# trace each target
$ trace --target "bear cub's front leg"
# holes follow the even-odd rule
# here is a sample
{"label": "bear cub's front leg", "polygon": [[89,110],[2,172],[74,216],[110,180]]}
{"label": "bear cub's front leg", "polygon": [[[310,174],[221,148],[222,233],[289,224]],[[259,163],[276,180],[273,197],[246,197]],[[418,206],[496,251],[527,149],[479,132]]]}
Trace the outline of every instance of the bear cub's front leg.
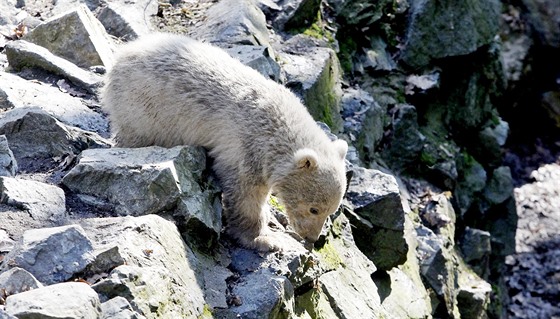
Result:
{"label": "bear cub's front leg", "polygon": [[263,252],[283,250],[297,250],[303,248],[300,243],[290,236],[284,233],[272,231],[268,225],[270,209],[266,202],[268,197],[269,190],[266,186],[256,187],[248,187],[246,186],[236,192],[224,192],[224,212],[226,215],[226,231],[230,236],[234,238],[244,247],[250,249],[255,249]]}

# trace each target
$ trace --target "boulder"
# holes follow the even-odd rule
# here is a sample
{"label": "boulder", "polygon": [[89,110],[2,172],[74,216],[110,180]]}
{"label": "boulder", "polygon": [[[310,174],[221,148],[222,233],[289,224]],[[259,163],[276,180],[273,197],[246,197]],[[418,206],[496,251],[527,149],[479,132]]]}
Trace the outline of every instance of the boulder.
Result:
{"label": "boulder", "polygon": [[341,86],[341,72],[338,59],[335,52],[331,49],[326,48],[301,46],[298,42],[302,41],[306,41],[304,37],[294,37],[283,53],[279,53],[280,57],[284,64],[282,66],[286,73],[287,81],[286,86],[302,99],[307,108],[315,120],[326,123],[334,134],[342,131],[342,122],[340,112],[340,102],[342,93]]}
{"label": "boulder", "polygon": [[258,71],[265,77],[273,80],[277,82],[282,82],[283,78],[280,67],[274,58],[274,54],[271,49],[265,46],[247,45],[237,45],[225,50],[233,57],[239,60],[244,64]]}
{"label": "boulder", "polygon": [[389,163],[390,167],[400,172],[419,159],[420,153],[423,149],[426,138],[419,130],[416,108],[414,106],[406,104],[397,104],[393,110],[392,129],[391,135],[388,139],[388,146],[383,149],[382,155],[386,162]]}
{"label": "boulder", "polygon": [[457,163],[458,176],[457,183],[454,193],[461,216],[463,216],[470,208],[473,202],[486,185],[487,179],[487,174],[483,166],[473,157],[464,151],[458,156],[456,161]]}
{"label": "boulder", "polygon": [[474,52],[479,48],[490,43],[498,33],[500,17],[500,2],[496,0],[482,1],[471,0],[458,2],[448,0],[444,1],[429,0],[425,1],[412,1],[409,11],[409,21],[406,33],[405,45],[401,58],[407,65],[417,68],[427,66],[432,60],[469,54]]}
{"label": "boulder", "polygon": [[30,273],[24,269],[18,267],[14,267],[4,272],[0,273],[0,290],[4,296],[8,296],[16,294],[30,290],[40,288],[44,286]]}
{"label": "boulder", "polygon": [[75,282],[66,282],[52,285],[9,296],[6,300],[6,312],[19,318],[72,318],[95,319],[100,318],[101,314],[101,308],[99,299],[94,290],[90,288],[87,284]]}
{"label": "boulder", "polygon": [[0,119],[0,134],[5,135],[18,162],[20,170],[28,172],[48,171],[58,166],[72,161],[81,151],[91,147],[106,147],[110,144],[94,133],[82,130],[62,123],[43,111],[34,109],[17,109],[4,113],[4,118]]}
{"label": "boulder", "polygon": [[28,271],[36,277],[40,282],[48,285],[65,281],[71,278],[76,274],[84,270],[87,265],[93,261],[93,250],[92,245],[81,227],[77,225],[71,225],[58,227],[27,230],[11,252],[5,257],[5,261],[2,265],[3,270],[15,267],[19,267]]}
{"label": "boulder", "polygon": [[463,259],[473,270],[478,275],[483,278],[487,279],[489,274],[489,266],[491,251],[491,235],[489,232],[474,228],[466,227],[462,236],[460,243],[460,248]]}
{"label": "boulder", "polygon": [[128,300],[123,297],[115,297],[101,304],[102,315],[102,319],[144,319],[145,317],[133,310],[133,309]]}
{"label": "boulder", "polygon": [[160,147],[152,147],[133,149],[118,148],[106,149],[93,149],[82,151],[78,164],[63,178],[62,183],[72,192],[79,195],[80,199],[94,205],[103,206],[109,203],[114,206],[114,213],[118,215],[132,215],[137,216],[160,212],[166,209],[171,209],[175,207],[180,195],[197,196],[201,191],[199,184],[199,178],[205,168],[205,154],[201,148],[179,146],[171,149],[167,149]]}
{"label": "boulder", "polygon": [[248,0],[223,0],[210,7],[206,13],[206,20],[194,30],[192,36],[198,39],[207,41],[222,47],[229,47],[233,45],[251,45],[270,46],[269,37],[264,14],[258,7],[255,2]]}
{"label": "boulder", "polygon": [[[83,219],[81,223],[85,230],[89,234],[98,250],[105,250],[109,247],[118,246],[120,254],[127,264],[113,268],[108,277],[91,286],[99,293],[102,303],[119,296],[127,299],[134,311],[142,314],[147,318],[196,318],[204,313],[207,303],[204,298],[206,289],[211,290],[215,288],[204,281],[204,271],[216,274],[226,267],[219,266],[216,261],[208,257],[200,257],[184,243],[174,223],[156,215],[148,215],[139,217],[122,217]],[[225,278],[222,284],[225,286]]]}
{"label": "boulder", "polygon": [[112,41],[106,32],[103,26],[85,5],[80,4],[71,11],[52,18],[39,25],[25,36],[25,40],[41,46],[47,49],[54,54],[72,62],[80,67],[87,68],[92,66],[101,65],[108,67],[112,66],[114,58],[113,55],[114,50]]}
{"label": "boulder", "polygon": [[263,0],[258,3],[267,17],[267,20],[271,21],[273,26],[278,30],[285,30],[306,28],[316,21],[319,12],[321,1],[315,0],[293,0],[289,1],[269,0]]}
{"label": "boulder", "polygon": [[10,177],[0,177],[0,201],[5,204],[12,206],[18,209],[23,210],[33,218],[39,220],[59,220],[65,217],[66,210],[65,205],[65,195],[63,190],[56,186],[34,181]]}
{"label": "boulder", "polygon": [[348,187],[346,204],[348,208],[345,212],[353,227],[352,232],[358,247],[378,268],[388,270],[405,262],[408,248],[404,235],[405,214],[400,197],[399,188],[394,177],[376,170],[354,167],[354,174]]}
{"label": "boulder", "polygon": [[126,1],[114,1],[108,2],[101,8],[97,14],[97,18],[105,28],[109,34],[127,41],[133,40],[139,37],[147,34],[153,31],[151,20],[158,12],[158,1],[154,0],[143,0],[134,2]]}
{"label": "boulder", "polygon": [[[57,88],[35,81],[28,81],[18,76],[0,71],[0,109],[27,109],[42,110],[51,115],[63,123],[75,126],[85,130],[100,133],[104,133],[108,132],[108,120],[100,114],[92,110],[80,99],[69,95],[62,92]],[[18,111],[14,110],[14,112],[1,114],[0,119],[1,124],[11,120],[9,116],[20,117],[27,111],[21,110]]]}
{"label": "boulder", "polygon": [[12,250],[15,244],[14,240],[12,240],[9,236],[7,231],[3,229],[0,229],[0,256],[2,256]]}
{"label": "boulder", "polygon": [[102,83],[102,78],[94,73],[84,70],[80,68],[71,62],[62,58],[57,57],[44,48],[35,44],[22,40],[9,42],[6,46],[5,50],[10,66],[16,70],[20,70],[29,67],[37,67],[69,79],[73,84],[91,93],[95,93]]}
{"label": "boulder", "polygon": [[489,203],[494,204],[498,204],[502,203],[512,196],[514,187],[510,168],[506,166],[502,166],[495,169],[490,177],[486,186],[483,192],[485,198]]}

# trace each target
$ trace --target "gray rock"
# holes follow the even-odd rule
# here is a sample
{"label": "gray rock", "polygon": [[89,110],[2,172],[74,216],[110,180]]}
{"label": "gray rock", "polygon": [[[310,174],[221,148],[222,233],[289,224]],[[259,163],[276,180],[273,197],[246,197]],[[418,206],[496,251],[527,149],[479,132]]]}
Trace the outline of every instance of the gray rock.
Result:
{"label": "gray rock", "polygon": [[423,226],[416,227],[418,242],[418,256],[420,263],[420,268],[421,274],[425,281],[442,300],[445,305],[449,318],[460,318],[456,300],[457,288],[456,284],[457,276],[456,272],[455,259],[452,253],[453,244],[449,245],[447,240],[438,236],[431,230]]}
{"label": "gray rock", "polygon": [[440,83],[440,71],[434,71],[429,73],[421,75],[409,75],[406,80],[405,94],[409,95],[413,95],[417,93],[422,93],[422,94],[426,93],[431,90],[439,87]]}
{"label": "gray rock", "polygon": [[264,0],[259,2],[259,4],[274,27],[279,30],[286,30],[309,27],[317,18],[317,15],[320,8],[321,1],[315,0],[291,0],[287,1],[275,0]]}
{"label": "gray rock", "polygon": [[96,134],[63,124],[51,116],[39,110],[32,111],[28,109],[18,109],[4,113],[5,117],[0,120],[0,133],[5,135],[18,162],[20,170],[29,172],[46,171],[73,160],[81,151],[90,147],[107,147],[108,143]]}
{"label": "gray rock", "polygon": [[385,0],[373,2],[361,0],[337,1],[330,0],[330,2],[340,18],[346,24],[365,27],[369,27],[381,18],[384,14],[384,10],[388,4],[394,5],[390,0]]}
{"label": "gray rock", "polygon": [[280,58],[284,64],[282,66],[286,73],[287,81],[286,86],[291,89],[294,93],[301,97],[312,116],[318,121],[326,123],[334,134],[342,131],[342,121],[340,113],[340,102],[342,94],[341,85],[341,72],[338,60],[334,51],[327,48],[302,46],[298,43],[306,40],[303,38],[294,37],[286,52],[280,53]]}
{"label": "gray rock", "polygon": [[52,285],[10,296],[6,300],[6,312],[19,318],[72,318],[95,319],[100,318],[101,314],[101,308],[99,299],[96,293],[87,284],[74,282],[66,282]]}
{"label": "gray rock", "polygon": [[406,64],[417,68],[428,65],[432,60],[455,56],[464,55],[474,52],[482,46],[490,43],[498,32],[500,17],[500,2],[496,0],[484,1],[471,0],[458,2],[450,1],[421,0],[423,1],[411,1],[409,17],[409,24],[407,28],[405,46],[401,58]]}
{"label": "gray rock", "polygon": [[480,278],[475,274],[471,273],[466,267],[459,270],[458,275],[458,289],[457,300],[461,318],[466,319],[483,319],[488,318],[487,310],[491,300],[492,288],[490,284]]}
{"label": "gray rock", "polygon": [[388,270],[403,263],[406,259],[408,248],[404,235],[405,212],[402,206],[397,183],[394,177],[375,170],[353,167],[354,174],[350,182],[347,194],[349,208],[346,212],[347,216],[354,227],[352,231],[356,244],[365,255],[373,261],[378,268]]}
{"label": "gray rock", "polygon": [[88,264],[92,262],[93,258],[93,249],[90,241],[86,236],[82,228],[77,225],[70,225],[58,227],[28,230],[23,235],[21,239],[16,246],[5,258],[3,269],[18,267],[22,268],[30,272],[41,282],[45,284],[52,284],[65,281],[69,279],[77,273],[83,271]]}
{"label": "gray rock", "polygon": [[354,67],[353,72],[358,73],[370,72],[372,73],[380,71],[391,71],[396,69],[396,64],[388,51],[387,53],[387,45],[384,40],[380,37],[372,37],[370,41],[370,46],[367,48],[365,48],[363,54],[360,55],[358,62],[354,63]]}
{"label": "gray rock", "polygon": [[526,71],[526,62],[529,55],[529,51],[533,44],[533,39],[525,34],[513,35],[503,40],[502,47],[500,51],[501,59],[503,63],[505,75],[509,83],[516,82],[520,80]]}
{"label": "gray rock", "polygon": [[207,16],[205,21],[193,31],[193,37],[210,42],[219,46],[228,47],[232,45],[249,45],[270,46],[269,37],[264,14],[257,6],[255,2],[248,0],[223,0],[209,8],[206,14]]}
{"label": "gray rock", "polygon": [[158,1],[154,0],[142,0],[133,2],[127,1],[117,1],[107,2],[103,8],[98,12],[97,17],[109,34],[127,41],[132,40],[153,31],[150,20],[158,13]]}
{"label": "gray rock", "polygon": [[510,168],[506,166],[502,166],[497,168],[493,171],[492,175],[489,180],[483,193],[485,199],[489,202],[493,204],[499,204],[504,202],[509,198],[513,196],[513,181]]}
{"label": "gray rock", "polygon": [[10,66],[17,70],[28,67],[37,67],[69,79],[75,85],[84,89],[90,93],[95,93],[98,88],[102,85],[102,78],[94,73],[81,69],[71,62],[62,58],[57,57],[44,48],[35,44],[23,40],[10,42],[6,45],[5,50]]}
{"label": "gray rock", "polygon": [[9,149],[8,141],[5,135],[0,135],[0,176],[14,176],[18,169],[17,162],[10,148]]}
{"label": "gray rock", "polygon": [[8,296],[16,294],[30,290],[40,288],[44,286],[30,273],[24,269],[18,267],[14,267],[4,272],[0,273],[0,289],[3,293],[4,296]]}
{"label": "gray rock", "polygon": [[559,48],[560,46],[560,6],[553,0],[523,0],[522,2],[529,12],[529,19],[535,31],[537,32],[539,40],[544,44],[552,47]]}
{"label": "gray rock", "polygon": [[[271,271],[262,270],[244,277],[241,282],[237,283],[232,292],[234,296],[241,296],[239,301],[241,304],[230,309],[233,313],[237,314],[238,317],[252,319],[262,318],[263,314],[273,318],[278,317],[289,318],[294,317],[294,289],[291,283],[286,277],[274,275]],[[262,289],[262,287],[267,287],[267,289]]]}
{"label": "gray rock", "polygon": [[489,274],[489,266],[491,251],[491,235],[489,232],[478,229],[474,229],[469,227],[466,227],[460,243],[460,247],[463,258],[464,261],[469,264],[478,275],[486,279]]}
{"label": "gray rock", "polygon": [[463,152],[457,159],[458,181],[454,194],[457,200],[461,215],[465,214],[471,206],[474,199],[476,198],[477,194],[483,190],[486,184],[487,178],[487,174],[483,166],[478,161],[468,154]]}
{"label": "gray rock", "polygon": [[7,1],[2,1],[0,4],[0,26],[5,25],[12,25],[17,23],[16,18],[17,11],[16,6],[17,0],[5,0]]}
{"label": "gray rock", "polygon": [[95,258],[87,267],[85,271],[86,274],[95,274],[108,273],[115,268],[126,263],[125,259],[120,251],[118,246],[114,246],[108,249],[107,249],[95,254]]}
{"label": "gray rock", "polygon": [[133,310],[128,300],[123,297],[115,297],[101,304],[102,316],[103,319],[141,319],[146,318]]}
{"label": "gray rock", "polygon": [[74,63],[80,67],[86,68],[92,66],[99,65],[112,66],[113,62],[113,45],[103,26],[85,5],[80,5],[71,11],[58,16],[54,17],[39,25],[28,34],[24,39],[46,48],[51,52]]}
{"label": "gray rock", "polygon": [[93,149],[82,151],[78,164],[63,178],[62,183],[71,191],[80,195],[81,199],[94,204],[107,202],[115,206],[115,213],[119,215],[144,215],[158,212],[175,207],[180,195],[184,193],[193,196],[201,192],[198,178],[205,168],[205,155],[202,149],[191,147],[183,147],[179,146],[171,149],[152,147],[133,149],[114,148],[110,149]]}
{"label": "gray rock", "polygon": [[264,76],[278,82],[282,82],[282,76],[280,67],[274,59],[274,55],[271,49],[265,46],[243,45],[239,45],[226,49],[226,50],[230,55],[239,60],[244,64],[258,71]]}
{"label": "gray rock", "polygon": [[[76,126],[85,130],[101,133],[108,131],[108,120],[85,105],[83,101],[78,98],[63,93],[57,88],[47,85],[25,80],[15,75],[7,73],[0,72],[0,109],[17,109],[26,108],[39,109],[50,114],[60,121],[70,125]],[[4,113],[0,115],[0,123],[3,124],[11,120],[9,116],[20,117],[27,111],[23,110],[19,110],[18,112]]]}
{"label": "gray rock", "polygon": [[222,213],[222,208],[220,200],[215,191],[209,190],[198,194],[186,195],[181,196],[177,203],[177,207],[173,214],[174,217],[181,229],[184,239],[188,242],[194,244],[197,248],[208,249],[215,248],[219,240],[222,227],[222,223],[221,219]]}
{"label": "gray rock", "polygon": [[[85,5],[92,11],[96,10],[103,3],[103,0],[58,0],[53,3],[53,7],[47,16],[51,17],[54,15],[59,15],[64,14],[72,10],[81,5]],[[23,1],[31,1],[29,0],[20,0]]]}
{"label": "gray rock", "polygon": [[419,158],[420,153],[423,149],[426,138],[419,130],[416,108],[414,106],[406,104],[399,104],[395,106],[392,122],[393,129],[389,138],[388,146],[382,151],[382,155],[386,162],[395,170],[400,171],[404,169]]}
{"label": "gray rock", "polygon": [[87,233],[95,240],[95,244],[98,248],[117,245],[127,263],[112,270],[109,277],[92,286],[100,295],[100,299],[104,302],[118,296],[126,298],[136,312],[143,314],[147,318],[195,318],[202,315],[207,304],[204,298],[204,276],[200,273],[205,269],[226,268],[220,266],[212,259],[212,263],[196,256],[194,252],[184,243],[174,223],[154,215],[137,217],[102,218],[82,220],[82,224]]}
{"label": "gray rock", "polygon": [[21,179],[10,177],[0,177],[0,189],[1,193],[0,198],[1,202],[27,212],[32,218],[40,220],[59,220],[63,218],[66,212],[65,203],[65,195],[63,190],[56,186],[34,181]]}

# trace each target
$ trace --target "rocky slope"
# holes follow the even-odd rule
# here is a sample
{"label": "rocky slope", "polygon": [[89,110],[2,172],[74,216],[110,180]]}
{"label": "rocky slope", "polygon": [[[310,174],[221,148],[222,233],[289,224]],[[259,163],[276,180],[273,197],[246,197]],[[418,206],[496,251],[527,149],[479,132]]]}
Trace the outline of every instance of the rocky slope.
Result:
{"label": "rocky slope", "polygon": [[[523,135],[516,124],[526,111],[525,107],[505,108],[533,76],[548,84],[552,77],[531,72],[532,59],[543,46],[553,51],[559,47],[553,4],[546,8],[547,1],[515,3],[493,1],[318,1],[232,0],[206,1],[10,0],[0,3],[0,117],[0,318],[386,318],[487,318],[518,314],[530,292],[513,273],[504,278],[504,268],[526,267],[522,255],[505,258],[516,251],[517,212],[522,191],[514,193],[514,179],[519,173],[515,155],[502,161],[508,135]],[[353,145],[347,159],[353,174],[344,204],[325,226],[320,241],[311,249],[262,254],[240,248],[221,233],[222,223],[219,185],[214,179],[203,149],[193,147],[124,149],[113,147],[109,123],[98,102],[98,91],[118,45],[154,30],[184,33],[223,48],[249,66],[292,89],[303,100],[312,115],[329,130]],[[546,90],[537,100],[544,119],[558,121],[558,86],[542,85]],[[272,197],[274,227],[283,231],[287,220]],[[508,308],[508,289],[517,295]],[[551,299],[545,291],[536,297]]]}

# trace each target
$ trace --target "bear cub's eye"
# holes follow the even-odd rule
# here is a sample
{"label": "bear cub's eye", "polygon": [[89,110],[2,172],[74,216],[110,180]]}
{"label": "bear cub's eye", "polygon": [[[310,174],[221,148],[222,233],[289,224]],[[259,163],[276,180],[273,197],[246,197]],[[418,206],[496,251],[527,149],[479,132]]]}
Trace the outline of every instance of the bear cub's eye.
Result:
{"label": "bear cub's eye", "polygon": [[316,208],[310,208],[310,210],[309,210],[311,214],[316,215],[320,214],[319,213],[319,210]]}

